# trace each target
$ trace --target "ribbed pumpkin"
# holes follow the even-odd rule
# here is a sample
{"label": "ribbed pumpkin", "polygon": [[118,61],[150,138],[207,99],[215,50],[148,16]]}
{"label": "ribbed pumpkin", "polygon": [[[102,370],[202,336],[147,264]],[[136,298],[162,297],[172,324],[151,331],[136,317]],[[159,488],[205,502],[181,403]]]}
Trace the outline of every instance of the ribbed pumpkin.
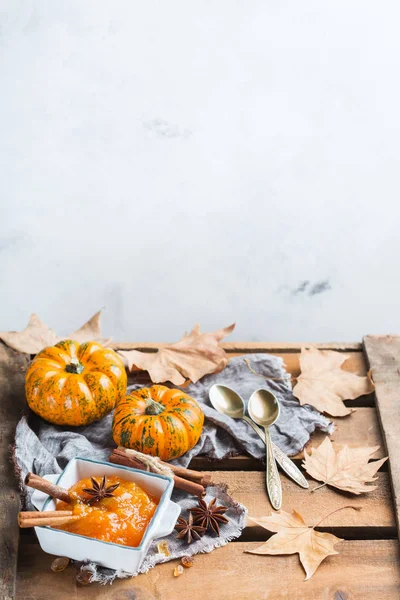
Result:
{"label": "ribbed pumpkin", "polygon": [[71,340],[65,340],[53,346],[46,348],[36,355],[28,369],[25,382],[25,388],[28,405],[37,414],[53,424],[75,426],[85,425],[100,419],[114,408],[116,402],[126,395],[127,377],[123,362],[115,352],[93,341],[81,344]]}
{"label": "ribbed pumpkin", "polygon": [[113,427],[113,437],[116,444],[167,460],[180,457],[197,443],[201,434],[204,421],[204,415],[198,403],[192,398],[180,390],[167,388],[166,386],[156,385],[149,388],[142,388],[133,392],[124,399],[117,403],[114,414]]}

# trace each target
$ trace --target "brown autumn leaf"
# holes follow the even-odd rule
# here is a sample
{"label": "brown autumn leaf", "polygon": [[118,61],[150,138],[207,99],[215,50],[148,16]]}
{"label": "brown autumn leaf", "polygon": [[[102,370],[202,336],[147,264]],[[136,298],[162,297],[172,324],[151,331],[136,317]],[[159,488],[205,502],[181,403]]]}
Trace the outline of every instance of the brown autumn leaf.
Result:
{"label": "brown autumn leaf", "polygon": [[106,346],[110,342],[111,338],[103,338],[102,335],[100,322],[101,314],[101,310],[100,310],[92,316],[81,328],[74,332],[63,338],[59,338],[59,342],[62,339],[72,339],[76,341],[80,344],[89,341],[96,341]]}
{"label": "brown autumn leaf", "polygon": [[32,314],[29,320],[27,327],[21,332],[0,332],[0,339],[7,345],[17,351],[29,354],[35,354],[45,347],[53,345],[58,342],[58,338],[54,331],[44,324],[36,314]]}
{"label": "brown autumn leaf", "polygon": [[345,446],[336,452],[334,446],[327,436],[322,443],[316,448],[312,448],[310,456],[305,449],[304,454],[304,459],[302,465],[310,476],[319,481],[324,483],[313,490],[329,485],[344,491],[352,493],[357,495],[374,490],[378,486],[371,486],[366,484],[377,480],[376,473],[381,466],[387,459],[387,457],[372,462],[368,462],[373,454],[378,450],[380,446],[352,448]]}
{"label": "brown autumn leaf", "polygon": [[339,554],[334,549],[334,545],[344,540],[331,534],[318,532],[312,527],[307,526],[302,517],[298,512],[294,510],[290,514],[282,510],[269,516],[257,518],[250,517],[252,521],[271,532],[277,532],[269,540],[254,550],[246,552],[253,554],[270,555],[299,554],[300,561],[306,572],[306,580],[310,579],[324,559],[329,556]]}
{"label": "brown autumn leaf", "polygon": [[78,330],[66,336],[62,337],[57,336],[55,332],[44,323],[41,320],[36,314],[32,314],[29,320],[27,327],[21,332],[0,332],[0,339],[8,346],[20,352],[31,354],[36,354],[46,347],[51,346],[64,339],[73,339],[81,343],[85,341],[98,341],[105,344],[108,340],[103,340],[101,336],[100,319],[101,311],[99,311]]}
{"label": "brown autumn leaf", "polygon": [[300,364],[301,374],[297,379],[297,383],[292,392],[302,405],[310,404],[317,409],[332,416],[346,416],[353,411],[343,404],[343,400],[355,399],[362,395],[370,393],[374,390],[374,385],[370,377],[356,375],[341,368],[344,362],[348,359],[350,355],[335,351],[321,351],[315,348],[301,348]]}
{"label": "brown autumn leaf", "polygon": [[190,334],[185,334],[179,342],[161,348],[155,353],[146,353],[135,350],[117,352],[126,359],[130,371],[134,366],[140,369],[147,370],[153,383],[159,383],[170,381],[175,385],[182,385],[188,378],[194,383],[207,374],[219,372],[227,365],[228,359],[225,352],[218,343],[234,330],[235,323],[228,327],[209,333],[200,333],[199,325],[195,326]]}

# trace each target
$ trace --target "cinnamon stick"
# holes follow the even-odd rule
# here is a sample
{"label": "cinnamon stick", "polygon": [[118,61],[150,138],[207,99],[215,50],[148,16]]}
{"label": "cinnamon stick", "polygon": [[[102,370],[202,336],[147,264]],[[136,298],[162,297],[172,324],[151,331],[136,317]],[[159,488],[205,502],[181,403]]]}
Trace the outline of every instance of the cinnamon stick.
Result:
{"label": "cinnamon stick", "polygon": [[44,492],[50,496],[68,503],[72,501],[72,499],[67,490],[55,484],[50,482],[43,478],[37,475],[29,472],[25,478],[24,484],[28,486],[40,491]]}
{"label": "cinnamon stick", "polygon": [[174,486],[177,488],[187,492],[187,493],[195,495],[201,497],[205,495],[205,489],[202,485],[192,481],[174,475]]}
{"label": "cinnamon stick", "polygon": [[73,516],[73,510],[65,510],[67,511],[59,510],[60,511],[23,511],[19,512],[18,516],[19,520],[28,519],[35,519],[39,520],[51,516],[60,516],[58,517]]}
{"label": "cinnamon stick", "polygon": [[[147,466],[135,457],[124,452],[118,452],[115,450],[111,455],[109,459],[112,463],[147,471]],[[205,492],[205,488],[200,484],[174,475],[174,486],[191,494],[201,497]]]}
{"label": "cinnamon stick", "polygon": [[51,516],[40,518],[27,518],[19,519],[18,522],[20,528],[27,528],[39,526],[49,526],[54,527],[71,523],[81,518],[79,515],[73,516],[62,516],[61,517],[55,516]]}
{"label": "cinnamon stick", "polygon": [[176,476],[198,483],[204,487],[207,487],[211,482],[211,475],[189,469],[182,467],[177,466],[167,463],[162,463],[169,466]]}
{"label": "cinnamon stick", "polygon": [[[174,474],[181,478],[196,482],[206,488],[211,482],[211,475],[201,472],[174,465],[170,463],[166,462],[160,460],[160,463],[165,466],[172,470]],[[120,446],[113,451],[113,455],[121,454],[125,456],[131,456],[130,450],[121,446]]]}

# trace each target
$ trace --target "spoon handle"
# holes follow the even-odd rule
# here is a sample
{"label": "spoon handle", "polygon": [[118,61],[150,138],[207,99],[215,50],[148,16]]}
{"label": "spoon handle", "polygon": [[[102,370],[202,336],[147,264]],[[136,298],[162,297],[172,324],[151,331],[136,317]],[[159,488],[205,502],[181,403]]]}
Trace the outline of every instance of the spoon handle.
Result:
{"label": "spoon handle", "polygon": [[[290,458],[288,457],[271,441],[272,449],[275,459],[285,473],[296,483],[306,489],[310,488],[308,482],[300,470]],[[248,417],[244,415],[243,419],[250,425],[263,441],[265,444],[265,432],[259,427]]]}
{"label": "spoon handle", "polygon": [[295,464],[292,460],[283,453],[278,446],[271,442],[274,456],[276,460],[284,472],[296,483],[306,489],[310,488],[308,482],[300,470]]}
{"label": "spoon handle", "polygon": [[241,418],[243,418],[243,420],[247,422],[259,436],[265,444],[265,434],[263,430],[250,418],[247,416],[245,415]]}
{"label": "spoon handle", "polygon": [[280,510],[282,503],[282,490],[281,483],[275,460],[273,453],[269,430],[266,427],[265,431],[266,451],[266,482],[268,493],[272,507],[276,510]]}

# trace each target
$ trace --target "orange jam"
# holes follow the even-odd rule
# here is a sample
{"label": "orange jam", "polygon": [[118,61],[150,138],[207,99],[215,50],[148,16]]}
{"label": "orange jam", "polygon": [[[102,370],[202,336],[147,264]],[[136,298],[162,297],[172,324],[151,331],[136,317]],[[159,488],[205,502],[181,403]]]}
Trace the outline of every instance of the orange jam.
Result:
{"label": "orange jam", "polygon": [[[90,478],[80,480],[68,490],[74,499],[72,504],[61,501],[57,502],[57,510],[73,510],[73,514],[81,516],[81,518],[71,523],[57,526],[57,528],[74,533],[101,540],[127,546],[136,547],[140,544],[145,531],[157,507],[157,502],[136,483],[113,476],[106,479],[107,486],[119,483],[118,487],[112,492],[113,496],[96,500],[89,494],[83,491],[83,488],[93,488]],[[102,479],[102,475],[94,478],[100,483]]]}

